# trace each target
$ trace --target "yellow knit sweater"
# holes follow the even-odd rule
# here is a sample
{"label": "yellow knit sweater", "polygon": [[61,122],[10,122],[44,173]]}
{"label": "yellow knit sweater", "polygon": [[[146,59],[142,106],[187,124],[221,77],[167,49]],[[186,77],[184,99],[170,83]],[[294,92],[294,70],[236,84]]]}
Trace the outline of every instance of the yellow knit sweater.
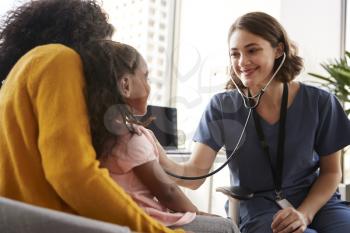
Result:
{"label": "yellow knit sweater", "polygon": [[51,44],[37,47],[26,54],[18,61],[9,74],[0,92],[0,195],[32,204],[53,209],[77,214],[130,227],[134,231],[155,233],[160,232],[183,232],[182,230],[174,231],[165,227],[144,213],[122,189],[110,178],[107,170],[99,168],[99,164],[95,157],[95,152],[92,146],[84,94],[84,81],[81,61],[79,55],[71,49],[59,44]]}

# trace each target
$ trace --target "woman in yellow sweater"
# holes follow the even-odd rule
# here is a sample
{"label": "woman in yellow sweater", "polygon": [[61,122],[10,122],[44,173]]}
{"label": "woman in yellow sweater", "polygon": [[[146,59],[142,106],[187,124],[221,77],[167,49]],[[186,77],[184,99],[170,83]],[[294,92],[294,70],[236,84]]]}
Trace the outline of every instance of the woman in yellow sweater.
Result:
{"label": "woman in yellow sweater", "polygon": [[72,0],[40,0],[27,3],[10,14],[0,31],[0,79],[2,83],[0,94],[0,195],[9,198],[44,207],[123,225],[140,232],[174,232],[154,220],[142,211],[132,200],[110,177],[106,169],[100,169],[92,143],[84,93],[85,83],[79,51],[84,50],[84,43],[92,39],[104,38],[112,36],[113,30],[105,15],[94,1]]}

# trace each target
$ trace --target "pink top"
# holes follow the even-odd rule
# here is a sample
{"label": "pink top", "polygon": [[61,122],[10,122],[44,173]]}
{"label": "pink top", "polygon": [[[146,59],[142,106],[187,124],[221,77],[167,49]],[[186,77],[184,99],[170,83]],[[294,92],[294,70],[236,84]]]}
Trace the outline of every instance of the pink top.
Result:
{"label": "pink top", "polygon": [[142,135],[133,134],[129,134],[120,137],[118,144],[112,149],[112,154],[102,159],[101,166],[108,169],[112,178],[128,193],[139,206],[145,210],[145,212],[166,226],[180,226],[191,222],[195,218],[196,214],[191,212],[181,213],[176,213],[172,212],[162,205],[148,189],[138,178],[134,173],[133,168],[153,160],[159,160],[159,153],[157,149],[155,139],[153,133],[149,130],[141,126],[136,126],[140,128]]}

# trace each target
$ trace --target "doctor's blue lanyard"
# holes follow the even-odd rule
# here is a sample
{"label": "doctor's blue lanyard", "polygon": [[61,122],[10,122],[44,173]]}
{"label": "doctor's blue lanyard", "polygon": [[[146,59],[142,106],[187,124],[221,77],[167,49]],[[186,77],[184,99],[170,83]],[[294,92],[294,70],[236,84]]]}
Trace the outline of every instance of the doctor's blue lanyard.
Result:
{"label": "doctor's blue lanyard", "polygon": [[[283,165],[284,157],[285,128],[287,111],[288,95],[288,86],[285,82],[283,86],[283,91],[280,112],[279,124],[278,131],[278,135],[277,154],[276,169],[274,169],[272,159],[269,151],[269,147],[266,141],[261,124],[259,115],[256,111],[256,108],[253,108],[253,115],[256,131],[258,135],[261,146],[263,150],[269,161],[270,166],[273,177],[274,183],[275,188],[276,200],[280,200],[283,199],[282,188]],[[250,103],[253,104],[255,103]]]}

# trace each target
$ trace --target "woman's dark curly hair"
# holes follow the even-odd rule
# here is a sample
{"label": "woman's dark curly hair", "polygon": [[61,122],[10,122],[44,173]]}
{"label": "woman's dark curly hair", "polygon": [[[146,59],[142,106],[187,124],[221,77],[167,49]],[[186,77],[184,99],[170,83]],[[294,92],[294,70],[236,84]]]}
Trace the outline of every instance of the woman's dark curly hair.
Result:
{"label": "woman's dark curly hair", "polygon": [[134,74],[139,65],[142,58],[138,51],[134,48],[125,44],[108,40],[98,40],[86,43],[85,50],[81,52],[81,58],[83,62],[84,72],[86,83],[86,94],[93,145],[97,153],[97,158],[104,155],[108,154],[120,135],[126,132],[134,132],[133,124],[137,124],[146,125],[147,123],[141,123],[136,119],[125,102],[119,88],[118,81],[127,74]]}
{"label": "woman's dark curly hair", "polygon": [[74,49],[80,54],[79,48],[82,48],[82,44],[93,39],[97,39],[110,37],[113,33],[113,27],[107,21],[108,18],[99,5],[93,0],[35,0],[26,3],[12,11],[8,12],[7,16],[2,23],[0,27],[0,81],[4,80],[13,66],[20,57],[36,46],[53,43],[58,43],[63,44]]}
{"label": "woman's dark curly hair", "polygon": [[[277,47],[279,43],[283,44],[284,51],[286,55],[286,58],[284,63],[277,75],[275,79],[281,82],[288,82],[294,79],[300,72],[303,67],[303,63],[302,58],[297,55],[298,51],[296,46],[292,43],[288,37],[286,32],[280,23],[276,19],[269,15],[265,13],[261,12],[250,12],[238,18],[229,29],[228,38],[229,42],[233,33],[237,30],[244,30],[261,37],[270,43],[273,48]],[[245,88],[242,83],[233,71],[233,67],[231,65],[230,70],[230,74],[240,88]],[[235,86],[230,78],[226,85],[226,89],[234,89]],[[284,57],[282,56],[276,60],[273,69],[274,72]]]}

